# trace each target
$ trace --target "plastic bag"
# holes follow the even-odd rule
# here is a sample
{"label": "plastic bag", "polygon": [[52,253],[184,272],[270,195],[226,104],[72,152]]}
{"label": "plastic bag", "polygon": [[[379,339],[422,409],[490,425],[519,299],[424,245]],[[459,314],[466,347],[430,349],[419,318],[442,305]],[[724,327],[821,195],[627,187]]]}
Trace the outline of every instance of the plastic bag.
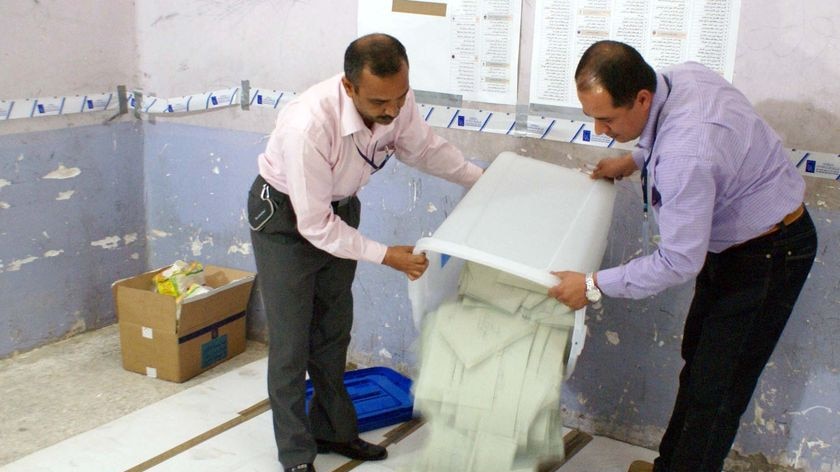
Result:
{"label": "plastic bag", "polygon": [[202,264],[198,262],[187,263],[181,260],[177,260],[168,268],[163,270],[154,276],[153,279],[155,286],[155,290],[159,293],[176,297],[186,296],[193,285],[200,286],[204,284],[204,269]]}

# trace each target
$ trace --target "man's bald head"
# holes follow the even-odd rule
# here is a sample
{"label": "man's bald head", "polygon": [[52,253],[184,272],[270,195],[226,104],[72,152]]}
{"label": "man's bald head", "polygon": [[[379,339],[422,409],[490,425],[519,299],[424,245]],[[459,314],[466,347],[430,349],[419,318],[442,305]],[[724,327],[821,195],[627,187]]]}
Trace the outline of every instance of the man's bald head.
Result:
{"label": "man's bald head", "polygon": [[380,33],[376,33],[363,36],[353,41],[346,50],[344,60],[344,72],[346,77],[354,86],[358,86],[360,74],[366,68],[374,75],[378,77],[388,77],[397,73],[404,67],[408,67],[408,60],[405,48],[397,39],[389,35]]}
{"label": "man's bald head", "polygon": [[631,105],[636,98],[639,91],[644,89],[654,93],[656,89],[656,74],[652,67],[648,64],[637,50],[630,46],[621,42],[605,40],[594,43],[585,52],[580,60],[575,73],[576,86],[579,91],[586,92],[596,87],[602,87],[611,95],[614,107],[623,107]]}

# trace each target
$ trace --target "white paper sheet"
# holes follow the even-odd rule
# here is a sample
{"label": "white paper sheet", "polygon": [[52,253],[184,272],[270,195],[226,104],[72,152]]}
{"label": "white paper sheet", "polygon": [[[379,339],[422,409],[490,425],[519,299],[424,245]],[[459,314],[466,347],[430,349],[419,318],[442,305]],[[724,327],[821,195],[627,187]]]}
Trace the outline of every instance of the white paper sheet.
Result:
{"label": "white paper sheet", "polygon": [[358,3],[358,35],[376,32],[387,33],[397,38],[405,45],[411,66],[410,81],[414,89],[462,96],[463,100],[503,104],[516,104],[521,6],[521,0],[454,0],[435,2],[447,4],[445,16],[392,12],[392,0],[365,0]]}
{"label": "white paper sheet", "polygon": [[580,56],[593,42],[608,39],[624,42],[636,48],[655,69],[690,60],[700,62],[718,72],[728,80],[732,80],[734,65],[740,7],[740,0],[536,0],[535,7],[534,49],[531,72],[530,103],[579,108],[573,77]]}

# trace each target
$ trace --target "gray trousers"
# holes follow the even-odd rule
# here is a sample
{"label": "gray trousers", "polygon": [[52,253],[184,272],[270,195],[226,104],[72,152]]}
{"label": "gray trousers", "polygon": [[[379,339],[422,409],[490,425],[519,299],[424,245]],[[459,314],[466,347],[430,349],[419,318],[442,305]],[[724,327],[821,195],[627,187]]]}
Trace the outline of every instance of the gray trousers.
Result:
{"label": "gray trousers", "polygon": [[[338,258],[316,248],[301,236],[296,228],[296,218],[287,195],[270,188],[270,198],[274,206],[274,214],[260,231],[250,231],[257,267],[257,281],[267,319],[269,334],[268,385],[278,457],[284,467],[313,462],[317,453],[315,439],[337,442],[350,441],[358,436],[356,412],[343,382],[343,377],[353,318],[353,301],[351,288],[357,261]],[[334,202],[333,210],[340,218],[353,227],[359,227],[360,201],[354,197],[340,206]],[[259,198],[265,180],[258,176],[249,192],[248,201],[249,220],[266,208],[267,203]],[[308,416],[305,407],[305,375],[308,370],[314,389]]]}

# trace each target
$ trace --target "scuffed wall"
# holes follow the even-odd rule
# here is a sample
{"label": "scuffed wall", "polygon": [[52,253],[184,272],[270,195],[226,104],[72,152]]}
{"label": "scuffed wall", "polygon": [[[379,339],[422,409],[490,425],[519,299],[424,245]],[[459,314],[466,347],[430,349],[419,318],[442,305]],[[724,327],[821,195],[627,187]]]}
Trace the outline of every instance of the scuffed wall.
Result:
{"label": "scuffed wall", "polygon": [[[840,430],[840,408],[837,333],[840,328],[838,260],[840,256],[840,186],[834,181],[809,178],[807,202],[819,232],[820,246],[816,263],[797,307],[746,414],[734,448],[745,457],[752,456],[771,464],[817,471],[835,470],[840,454],[836,445]],[[567,425],[655,448],[667,422],[676,391],[683,323],[692,294],[692,282],[642,301],[606,299],[603,309],[588,312],[589,335],[574,375],[564,386],[563,403]],[[146,162],[149,233],[166,233],[166,237],[150,238],[149,251],[153,265],[162,265],[177,257],[191,257],[204,261],[253,268],[244,216],[244,195],[254,175],[256,155],[263,150],[266,135],[215,130],[200,127],[160,124],[147,127]],[[463,192],[459,186],[425,175],[394,160],[374,176],[360,195],[363,204],[361,231],[385,244],[410,244],[434,230],[458,202]],[[413,344],[418,334],[413,324],[405,277],[386,267],[361,262],[354,288],[356,315],[349,359],[362,365],[384,365],[412,374],[417,363]],[[560,143],[457,131],[440,132],[467,151],[468,156],[488,160],[505,149],[574,168],[612,151]],[[637,178],[620,183],[604,267],[618,264],[640,254],[640,192]],[[249,322],[249,337],[265,340],[265,316],[258,306]]]}
{"label": "scuffed wall", "polygon": [[265,145],[264,136],[256,133],[244,133],[177,124],[145,125],[144,162],[147,182],[145,187],[146,215],[149,233],[148,262],[154,268],[168,265],[177,259],[192,260],[250,270],[255,268],[245,212],[246,194],[257,172],[256,157]]}
{"label": "scuffed wall", "polygon": [[101,126],[0,136],[0,308],[0,358],[84,331],[110,325],[115,321],[110,285],[114,280],[136,274],[145,268],[146,247],[142,161],[136,157],[142,153],[142,136],[140,128],[132,124],[123,124],[107,127]]}
{"label": "scuffed wall", "polygon": [[[45,118],[0,124],[0,357],[114,321],[110,282],[182,258],[253,270],[253,260],[244,213],[245,194],[256,171],[256,158],[274,121],[274,111],[226,109],[212,113],[156,118],[154,123],[123,117],[106,126],[102,115]],[[355,36],[355,2],[275,0],[222,2],[202,0],[180,2],[87,0],[76,2],[13,0],[3,2],[0,26],[4,33],[0,98],[14,98],[113,90],[120,83],[168,98],[233,85],[250,78],[253,86],[298,91],[339,70],[344,45]],[[840,471],[839,347],[840,183],[809,178],[807,200],[820,234],[820,253],[801,300],[750,405],[735,446],[745,462],[812,471]],[[602,310],[588,313],[590,334],[576,371],[562,392],[567,425],[654,447],[668,419],[676,387],[682,324],[693,289],[690,283],[642,301],[607,300]],[[734,80],[793,148],[839,152],[837,94],[830,94],[838,82],[836,3],[819,0],[744,2]],[[363,191],[362,231],[388,244],[408,244],[433,230],[456,204],[463,190],[392,161]],[[403,276],[385,267],[361,263],[354,289],[357,315],[350,359],[366,365],[387,365],[410,373],[416,364],[412,346],[416,338]],[[508,150],[573,167],[608,151],[529,139],[444,130],[440,131],[472,156],[487,159]],[[626,260],[640,251],[638,181],[621,182],[605,266]],[[265,319],[257,306],[248,322],[250,338],[265,339]]]}

